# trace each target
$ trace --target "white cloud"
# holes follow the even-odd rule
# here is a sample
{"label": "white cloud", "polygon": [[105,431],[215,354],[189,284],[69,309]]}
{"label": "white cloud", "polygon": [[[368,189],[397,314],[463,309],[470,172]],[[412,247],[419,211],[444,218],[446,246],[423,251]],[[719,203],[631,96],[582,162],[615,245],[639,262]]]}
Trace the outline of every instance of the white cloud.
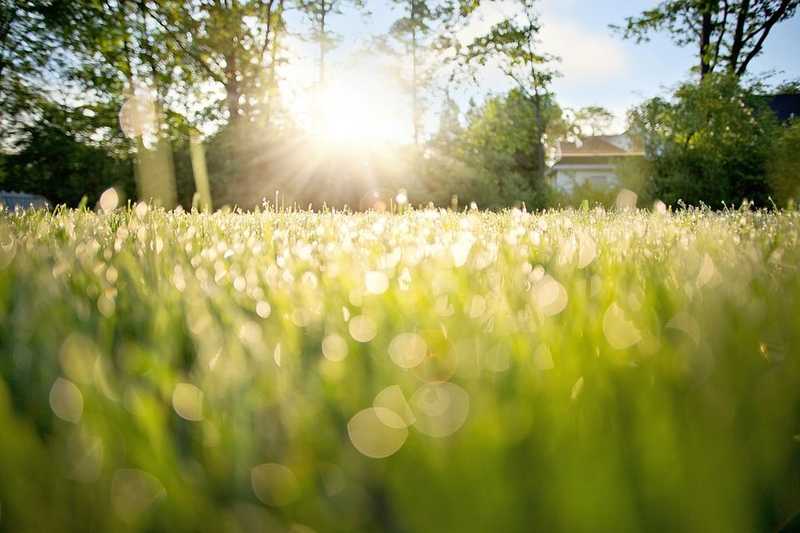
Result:
{"label": "white cloud", "polygon": [[606,28],[587,28],[572,22],[552,18],[543,20],[541,40],[545,50],[560,57],[561,61],[558,68],[567,83],[576,84],[596,80],[602,83],[608,83],[608,77],[627,74],[629,64],[625,49],[620,43],[607,33]]}
{"label": "white cloud", "polygon": [[[625,74],[628,68],[628,59],[624,48],[619,41],[610,35],[604,24],[594,27],[578,23],[572,16],[579,7],[568,1],[557,5],[545,1],[540,19],[542,23],[541,43],[544,50],[561,58],[558,69],[570,83],[583,83],[601,77]],[[461,43],[465,44],[480,36],[484,35],[496,24],[503,20],[520,16],[520,4],[511,0],[501,0],[482,3],[472,14],[467,25],[458,32],[457,37]]]}

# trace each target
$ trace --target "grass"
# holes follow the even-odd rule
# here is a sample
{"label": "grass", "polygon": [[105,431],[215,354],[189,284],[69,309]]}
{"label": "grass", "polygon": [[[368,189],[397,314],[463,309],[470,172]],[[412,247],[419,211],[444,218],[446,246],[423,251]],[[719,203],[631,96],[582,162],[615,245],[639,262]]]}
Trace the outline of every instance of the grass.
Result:
{"label": "grass", "polygon": [[419,532],[774,531],[800,508],[800,213],[747,210],[676,212],[573,210],[540,213],[412,211],[399,214],[276,212],[206,214],[166,212],[140,205],[107,213],[73,210],[0,213],[0,531]]}

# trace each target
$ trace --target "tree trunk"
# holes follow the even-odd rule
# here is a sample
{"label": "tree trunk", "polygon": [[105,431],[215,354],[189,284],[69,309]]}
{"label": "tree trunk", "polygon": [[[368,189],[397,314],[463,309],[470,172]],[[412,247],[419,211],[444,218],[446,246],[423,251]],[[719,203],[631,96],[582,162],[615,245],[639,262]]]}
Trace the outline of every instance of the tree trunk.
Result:
{"label": "tree trunk", "polygon": [[225,59],[226,64],[225,69],[225,78],[226,102],[229,114],[229,123],[232,124],[238,120],[240,109],[240,101],[241,91],[239,82],[236,77],[237,73],[237,60],[235,51],[231,51],[230,53],[226,54]]}
{"label": "tree trunk", "polygon": [[[546,162],[545,160],[544,139],[545,128],[543,115],[541,105],[541,95],[538,87],[534,85],[534,106],[536,126],[537,144],[538,142],[537,152],[538,179],[543,180],[545,176]],[[531,184],[535,189],[536,183],[534,180]]]}
{"label": "tree trunk", "polygon": [[711,70],[710,59],[711,55],[709,51],[713,29],[712,16],[718,2],[710,1],[705,3],[702,15],[700,47],[700,71],[702,80]]}
{"label": "tree trunk", "polygon": [[739,62],[739,58],[744,45],[744,32],[747,19],[749,15],[750,7],[750,0],[743,0],[739,7],[739,11],[737,15],[737,22],[731,46],[731,51],[729,56],[728,67],[730,73],[735,73]]}
{"label": "tree trunk", "polygon": [[419,145],[419,116],[417,87],[418,83],[417,76],[417,38],[416,15],[416,0],[411,0],[411,19],[412,41],[411,49],[412,55],[412,108],[413,136],[415,146]]}
{"label": "tree trunk", "polygon": [[322,0],[321,6],[320,23],[320,45],[319,84],[321,89],[324,85],[326,80],[325,64],[326,46],[326,22],[327,8],[325,0]]}
{"label": "tree trunk", "polygon": [[279,33],[282,29],[282,20],[284,5],[284,0],[279,0],[278,11],[276,16],[277,20],[271,24],[271,28],[272,36],[270,46],[270,65],[268,79],[268,95],[265,113],[265,123],[268,127],[271,122],[271,117],[274,107],[273,105],[278,93],[277,88],[277,62],[279,49]]}

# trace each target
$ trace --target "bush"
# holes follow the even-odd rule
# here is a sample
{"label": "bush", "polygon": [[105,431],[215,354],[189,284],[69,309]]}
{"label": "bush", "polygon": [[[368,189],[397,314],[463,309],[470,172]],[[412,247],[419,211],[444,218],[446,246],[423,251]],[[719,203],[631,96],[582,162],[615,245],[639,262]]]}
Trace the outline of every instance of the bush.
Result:
{"label": "bush", "polygon": [[643,139],[648,160],[653,164],[649,190],[655,197],[673,205],[680,200],[691,205],[705,204],[720,208],[722,203],[739,205],[746,198],[758,205],[769,205],[769,188],[766,177],[773,142],[780,129],[777,120],[762,99],[758,99],[735,78],[721,75],[709,75],[703,82],[683,84],[676,92],[672,102],[658,97],[648,101],[633,111],[630,116],[633,129]]}
{"label": "bush", "polygon": [[783,131],[774,144],[771,158],[768,163],[768,181],[772,189],[776,203],[780,206],[785,206],[791,201],[796,203],[800,198],[800,119],[794,119],[790,126]]}

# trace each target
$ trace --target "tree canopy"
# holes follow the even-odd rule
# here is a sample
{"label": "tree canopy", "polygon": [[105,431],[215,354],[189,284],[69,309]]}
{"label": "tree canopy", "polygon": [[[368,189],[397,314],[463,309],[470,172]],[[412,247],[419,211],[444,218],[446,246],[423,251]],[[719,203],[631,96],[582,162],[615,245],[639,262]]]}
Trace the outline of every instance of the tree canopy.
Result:
{"label": "tree canopy", "polygon": [[628,17],[623,26],[613,26],[627,38],[633,38],[639,42],[649,39],[652,33],[664,31],[680,46],[695,46],[698,51],[698,68],[702,77],[714,72],[722,71],[741,77],[746,73],[751,63],[763,50],[767,37],[776,25],[794,16],[800,4],[800,0],[667,0],[659,3],[656,7],[648,9],[637,15]]}

